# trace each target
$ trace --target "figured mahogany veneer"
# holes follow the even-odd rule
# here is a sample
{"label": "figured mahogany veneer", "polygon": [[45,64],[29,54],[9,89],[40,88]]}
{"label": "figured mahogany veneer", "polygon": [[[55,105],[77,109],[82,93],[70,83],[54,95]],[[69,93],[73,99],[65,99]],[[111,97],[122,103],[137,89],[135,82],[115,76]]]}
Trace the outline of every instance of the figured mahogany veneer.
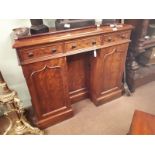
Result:
{"label": "figured mahogany veneer", "polygon": [[63,44],[61,43],[56,43],[58,44],[53,44],[41,46],[33,48],[28,48],[24,50],[21,50],[19,53],[19,57],[21,61],[29,60],[32,59],[46,56],[50,56],[54,54],[61,53],[63,52]]}
{"label": "figured mahogany veneer", "polygon": [[101,45],[101,36],[99,35],[100,36],[91,37],[87,37],[83,39],[73,39],[75,40],[65,42],[65,50],[66,52],[75,50],[82,49],[90,47],[93,47],[97,45]]}
{"label": "figured mahogany veneer", "polygon": [[122,44],[113,46],[106,48],[101,49],[100,53],[99,51],[97,59],[93,59],[92,57],[91,64],[91,73],[90,77],[91,81],[91,95],[93,102],[97,105],[101,104],[106,101],[108,101],[119,96],[121,96],[122,92],[122,76],[125,62],[126,52],[128,48],[128,43],[124,44]]}
{"label": "figured mahogany veneer", "polygon": [[106,34],[103,36],[103,42],[105,43],[109,43],[113,42],[122,41],[122,40],[130,38],[130,32],[131,34],[130,29],[129,31],[121,32],[112,33]]}
{"label": "figured mahogany veneer", "polygon": [[[88,97],[93,101],[95,105],[99,105],[118,97],[122,95],[122,77],[128,45],[130,41],[130,34],[133,26],[128,25],[124,25],[114,32],[110,27],[107,26],[99,28],[93,27],[54,33],[49,33],[20,39],[15,41],[13,47],[16,48],[20,63],[22,66],[23,72],[29,89],[36,118],[36,125],[41,128],[44,128],[70,117],[74,114],[70,104]],[[96,56],[94,56],[94,49],[96,52]]]}

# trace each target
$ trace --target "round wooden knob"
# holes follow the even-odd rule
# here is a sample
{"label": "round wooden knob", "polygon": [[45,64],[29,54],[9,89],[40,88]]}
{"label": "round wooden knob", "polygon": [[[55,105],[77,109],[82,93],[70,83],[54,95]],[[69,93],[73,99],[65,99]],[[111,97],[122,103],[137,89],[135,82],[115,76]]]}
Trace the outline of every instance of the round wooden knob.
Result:
{"label": "round wooden knob", "polygon": [[96,45],[96,41],[94,41],[93,40],[92,45]]}
{"label": "round wooden knob", "polygon": [[125,34],[122,34],[121,37],[123,39],[125,39]]}
{"label": "round wooden knob", "polygon": [[111,42],[112,40],[112,38],[110,37],[108,37],[108,42]]}
{"label": "round wooden knob", "polygon": [[51,53],[55,53],[57,51],[54,47],[51,51],[53,52]]}
{"label": "round wooden knob", "polygon": [[29,52],[28,55],[28,57],[33,57],[34,56],[33,52]]}
{"label": "round wooden knob", "polygon": [[72,47],[72,49],[75,49],[76,48],[76,44],[73,44]]}

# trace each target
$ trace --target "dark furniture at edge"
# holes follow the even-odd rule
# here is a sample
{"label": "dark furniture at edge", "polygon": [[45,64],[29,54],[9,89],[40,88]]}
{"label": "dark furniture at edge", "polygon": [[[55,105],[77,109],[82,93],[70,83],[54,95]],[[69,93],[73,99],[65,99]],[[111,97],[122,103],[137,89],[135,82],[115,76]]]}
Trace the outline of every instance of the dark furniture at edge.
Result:
{"label": "dark furniture at edge", "polygon": [[134,92],[136,88],[154,80],[155,80],[155,65],[153,64],[147,65],[143,65],[142,63],[143,61],[143,64],[145,59],[140,59],[142,55],[143,54],[150,50],[153,47],[155,47],[155,38],[149,38],[151,39],[147,38],[150,37],[149,30],[149,26],[152,21],[155,22],[155,21],[148,19],[132,19],[128,20],[124,20],[126,24],[130,24],[134,26],[134,30],[132,31],[131,38],[132,41],[129,47],[127,59],[127,64],[126,62],[127,68],[127,82],[131,91]]}

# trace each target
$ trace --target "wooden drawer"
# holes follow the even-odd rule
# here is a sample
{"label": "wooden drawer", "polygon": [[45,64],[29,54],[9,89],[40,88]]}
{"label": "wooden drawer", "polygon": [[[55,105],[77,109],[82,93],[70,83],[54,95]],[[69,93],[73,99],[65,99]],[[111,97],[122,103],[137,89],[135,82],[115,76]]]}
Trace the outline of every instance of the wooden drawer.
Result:
{"label": "wooden drawer", "polygon": [[63,52],[63,44],[61,43],[57,43],[59,44],[54,44],[45,46],[41,46],[33,48],[26,49],[22,50],[18,53],[19,55],[20,60],[22,61],[30,59],[39,58],[39,57],[48,56]]}
{"label": "wooden drawer", "polygon": [[70,41],[65,42],[65,50],[66,52],[80,49],[92,47],[98,45],[102,44],[101,43],[101,37],[99,36],[94,36],[92,37],[88,37],[80,39],[77,39]]}
{"label": "wooden drawer", "polygon": [[120,41],[126,39],[130,39],[130,33],[132,32],[128,31],[125,31],[121,32],[115,32],[107,34],[103,36],[103,42],[104,44],[107,43],[115,42]]}
{"label": "wooden drawer", "polygon": [[84,46],[89,47],[97,45],[101,45],[101,37],[99,36],[93,36],[95,37],[90,37],[86,39],[81,40],[81,42],[85,44]]}

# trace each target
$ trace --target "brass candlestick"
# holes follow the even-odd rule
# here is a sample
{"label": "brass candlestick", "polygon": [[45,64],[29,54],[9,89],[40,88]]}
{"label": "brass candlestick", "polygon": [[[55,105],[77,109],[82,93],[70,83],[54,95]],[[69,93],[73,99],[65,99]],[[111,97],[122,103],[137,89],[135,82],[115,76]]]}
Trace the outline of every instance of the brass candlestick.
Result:
{"label": "brass candlestick", "polygon": [[2,105],[3,106],[5,110],[4,114],[8,119],[10,123],[10,124],[6,130],[3,134],[6,135],[17,135],[34,134],[40,135],[44,134],[44,132],[37,128],[32,127],[28,122],[23,114],[24,110],[22,106],[21,107],[21,102],[17,95],[17,92],[13,91],[15,90],[10,90],[7,85],[3,78],[3,77],[0,71],[0,105]]}

